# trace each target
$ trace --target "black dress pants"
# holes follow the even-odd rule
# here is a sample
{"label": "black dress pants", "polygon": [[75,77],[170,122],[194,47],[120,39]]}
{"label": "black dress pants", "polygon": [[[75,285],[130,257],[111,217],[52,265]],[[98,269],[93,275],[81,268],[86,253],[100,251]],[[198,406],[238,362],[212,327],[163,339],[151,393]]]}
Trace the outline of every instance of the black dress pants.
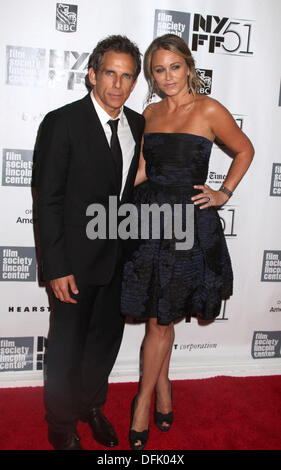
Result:
{"label": "black dress pants", "polygon": [[79,293],[71,296],[77,300],[78,304],[72,304],[61,302],[52,294],[53,300],[53,320],[51,325],[47,348],[46,376],[45,393],[46,419],[51,430],[58,432],[66,432],[75,430],[77,421],[86,417],[90,409],[95,406],[100,406],[105,403],[108,385],[108,378],[118,354],[124,330],[124,319],[120,313],[121,269],[118,269],[109,284],[104,286],[82,285],[76,280]]}

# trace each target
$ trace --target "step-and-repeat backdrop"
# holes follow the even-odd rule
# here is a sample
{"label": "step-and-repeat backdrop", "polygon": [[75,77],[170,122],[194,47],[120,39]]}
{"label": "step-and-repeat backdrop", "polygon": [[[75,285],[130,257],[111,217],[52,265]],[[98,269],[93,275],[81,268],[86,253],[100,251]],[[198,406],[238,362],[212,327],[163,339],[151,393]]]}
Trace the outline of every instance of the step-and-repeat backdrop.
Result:
{"label": "step-and-repeat backdrop", "polygon": [[[262,375],[279,373],[281,362],[281,230],[280,204],[281,198],[280,119],[281,107],[280,84],[280,27],[281,5],[279,0],[134,0],[74,0],[69,3],[59,3],[55,0],[10,0],[1,5],[0,28],[0,100],[1,104],[0,117],[0,208],[1,225],[0,243],[0,386],[42,385],[45,345],[49,324],[48,298],[44,286],[39,286],[33,229],[33,207],[31,185],[33,150],[38,128],[45,114],[53,109],[84,96],[87,92],[84,82],[88,57],[98,41],[110,34],[124,34],[137,43],[143,54],[154,37],[167,33],[177,34],[187,42],[196,60],[196,67],[202,83],[200,93],[212,96],[226,106],[253,143],[256,151],[253,164],[230,200],[219,212],[232,259],[235,278],[233,297],[223,303],[219,317],[211,324],[201,325],[194,319],[189,323],[181,322],[176,325],[176,335],[171,365],[171,379],[199,378],[217,375]],[[114,381],[136,381],[139,374],[139,352],[145,328],[144,324],[127,324],[121,349],[110,379]],[[221,149],[214,144],[207,183],[217,190],[225,178],[231,160]],[[136,88],[127,105],[142,113],[147,90],[145,80],[141,74]]]}

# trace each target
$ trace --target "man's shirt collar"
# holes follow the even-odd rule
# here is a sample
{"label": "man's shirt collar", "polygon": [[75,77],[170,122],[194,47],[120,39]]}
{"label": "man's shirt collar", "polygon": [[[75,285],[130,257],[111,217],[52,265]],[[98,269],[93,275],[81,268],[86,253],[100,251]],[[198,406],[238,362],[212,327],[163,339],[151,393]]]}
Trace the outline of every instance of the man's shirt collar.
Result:
{"label": "man's shirt collar", "polygon": [[[90,94],[91,98],[98,116],[102,125],[103,126],[108,123],[108,120],[113,120],[113,118],[107,113],[97,101],[94,96],[94,93],[92,89],[92,91]],[[120,119],[120,123],[122,127],[124,123],[124,114],[123,105],[120,110],[120,111],[119,115],[115,118],[114,119]]]}

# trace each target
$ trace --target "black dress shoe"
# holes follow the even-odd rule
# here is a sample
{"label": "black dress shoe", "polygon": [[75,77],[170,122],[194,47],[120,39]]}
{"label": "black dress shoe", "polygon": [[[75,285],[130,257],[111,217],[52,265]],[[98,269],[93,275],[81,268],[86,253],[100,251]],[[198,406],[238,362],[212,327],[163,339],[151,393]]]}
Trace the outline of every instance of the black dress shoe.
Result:
{"label": "black dress shoe", "polygon": [[100,408],[96,407],[91,410],[88,416],[87,421],[91,428],[94,439],[99,443],[107,447],[113,447],[118,445],[118,439],[114,429],[110,422],[109,422],[100,409]]}
{"label": "black dress shoe", "polygon": [[49,430],[48,433],[48,439],[50,443],[54,448],[56,450],[83,450],[80,444],[80,438],[76,432],[68,433],[60,433]]}

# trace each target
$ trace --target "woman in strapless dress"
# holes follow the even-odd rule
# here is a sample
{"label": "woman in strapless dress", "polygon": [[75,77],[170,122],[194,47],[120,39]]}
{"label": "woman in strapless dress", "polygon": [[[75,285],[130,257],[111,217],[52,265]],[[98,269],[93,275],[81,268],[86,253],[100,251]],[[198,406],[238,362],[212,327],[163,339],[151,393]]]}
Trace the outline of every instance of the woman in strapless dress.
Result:
{"label": "woman in strapless dress", "polygon": [[[141,157],[135,183],[135,203],[139,211],[143,204],[169,205],[173,214],[176,206],[181,204],[183,223],[187,222],[185,207],[192,203],[194,220],[192,228],[194,235],[193,246],[186,249],[176,249],[177,236],[165,237],[163,217],[160,223],[160,236],[139,240],[129,260],[125,263],[123,279],[121,305],[123,314],[139,320],[146,319],[146,332],[143,344],[142,376],[138,393],[133,402],[129,437],[131,448],[137,450],[143,449],[148,439],[150,410],[152,395],[155,390],[154,422],[163,431],[168,431],[173,423],[172,390],[168,373],[174,338],[174,322],[184,318],[188,321],[192,315],[208,321],[219,315],[222,300],[232,294],[232,267],[217,209],[226,203],[250,165],[254,152],[251,142],[240,129],[231,115],[219,102],[207,96],[198,94],[199,80],[196,74],[194,60],[185,42],[176,35],[165,35],[154,40],[146,52],[144,58],[144,73],[149,86],[150,99],[155,92],[163,100],[148,105],[144,112],[146,123]],[[206,183],[210,153],[215,139],[224,144],[235,155],[222,187],[218,190],[213,190]]]}

